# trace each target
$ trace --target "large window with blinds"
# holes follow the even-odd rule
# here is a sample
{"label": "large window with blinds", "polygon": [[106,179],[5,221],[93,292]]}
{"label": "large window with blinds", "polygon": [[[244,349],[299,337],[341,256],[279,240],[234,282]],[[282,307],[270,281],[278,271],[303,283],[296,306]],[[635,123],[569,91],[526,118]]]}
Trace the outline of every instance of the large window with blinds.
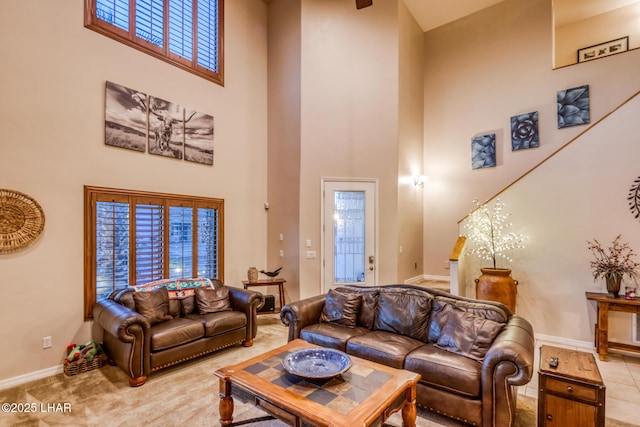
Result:
{"label": "large window with blinds", "polygon": [[221,85],[224,84],[223,30],[224,10],[224,0],[85,0],[84,13],[86,27],[172,64]]}
{"label": "large window with blinds", "polygon": [[224,200],[220,199],[133,191],[85,186],[85,319],[90,318],[94,303],[109,296],[115,290],[124,288],[131,284],[140,284],[167,278],[207,278],[223,280],[223,256]]}

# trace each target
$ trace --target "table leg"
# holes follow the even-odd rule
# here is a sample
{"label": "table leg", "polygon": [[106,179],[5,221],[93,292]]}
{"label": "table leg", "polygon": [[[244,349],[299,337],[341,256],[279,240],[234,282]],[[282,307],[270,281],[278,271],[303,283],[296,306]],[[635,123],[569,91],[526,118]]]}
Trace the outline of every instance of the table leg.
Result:
{"label": "table leg", "polygon": [[285,284],[281,282],[279,285],[280,306],[280,308],[284,307],[286,303],[285,300],[284,285]]}
{"label": "table leg", "polygon": [[407,392],[407,400],[405,404],[402,409],[403,427],[416,427],[416,418],[417,414],[416,403],[416,386],[414,383]]}
{"label": "table leg", "polygon": [[609,305],[606,303],[598,303],[598,325],[597,332],[598,336],[597,341],[598,344],[597,349],[600,360],[604,361],[608,361],[608,319]]}
{"label": "table leg", "polygon": [[231,394],[230,389],[231,383],[221,378],[220,381],[219,404],[220,424],[222,426],[228,426],[232,424],[233,418],[234,403]]}

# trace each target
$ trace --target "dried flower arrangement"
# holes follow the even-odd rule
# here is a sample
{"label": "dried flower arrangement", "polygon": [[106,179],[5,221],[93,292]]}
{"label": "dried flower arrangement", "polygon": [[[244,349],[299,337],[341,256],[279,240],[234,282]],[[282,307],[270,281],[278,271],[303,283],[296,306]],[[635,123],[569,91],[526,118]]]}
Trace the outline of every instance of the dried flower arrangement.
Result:
{"label": "dried flower arrangement", "polygon": [[637,256],[628,243],[621,243],[621,235],[618,235],[609,247],[605,250],[602,246],[599,241],[595,239],[587,242],[588,249],[593,253],[595,260],[590,261],[590,265],[593,270],[594,281],[602,276],[606,280],[615,280],[620,281],[625,274],[630,278],[637,278],[640,264],[633,259]]}

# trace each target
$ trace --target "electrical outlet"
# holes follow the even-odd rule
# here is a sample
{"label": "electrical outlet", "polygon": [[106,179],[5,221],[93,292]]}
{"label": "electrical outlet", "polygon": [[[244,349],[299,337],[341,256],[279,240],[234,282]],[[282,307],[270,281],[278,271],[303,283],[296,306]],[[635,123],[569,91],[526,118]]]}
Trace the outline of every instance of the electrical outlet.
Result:
{"label": "electrical outlet", "polygon": [[52,338],[51,336],[47,336],[42,338],[42,345],[43,349],[51,348],[52,346]]}
{"label": "electrical outlet", "polygon": [[279,252],[279,256],[282,257],[284,257],[284,250],[281,249]]}

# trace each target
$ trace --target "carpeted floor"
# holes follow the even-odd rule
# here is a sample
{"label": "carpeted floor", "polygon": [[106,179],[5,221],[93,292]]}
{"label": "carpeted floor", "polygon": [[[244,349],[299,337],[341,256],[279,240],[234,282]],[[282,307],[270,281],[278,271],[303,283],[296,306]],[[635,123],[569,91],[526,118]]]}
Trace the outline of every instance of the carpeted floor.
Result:
{"label": "carpeted floor", "polygon": [[[129,387],[127,375],[117,367],[107,366],[71,377],[60,374],[9,389],[0,391],[0,402],[5,403],[24,403],[35,404],[36,411],[31,413],[12,413],[0,412],[0,426],[196,426],[219,426],[218,399],[218,380],[213,373],[221,367],[239,362],[286,343],[287,331],[276,316],[259,316],[259,332],[254,344],[250,349],[237,346],[152,374],[144,386],[136,388]],[[536,400],[522,396],[518,401],[516,427],[536,426]],[[446,418],[419,409],[417,423],[418,427],[433,426],[457,426],[462,425]],[[250,419],[265,414],[252,406],[235,402],[234,421]],[[283,425],[275,420],[252,425],[259,427],[278,427]],[[401,417],[396,413],[388,424],[401,427]],[[624,426],[624,424],[611,423],[607,419],[607,426]]]}

